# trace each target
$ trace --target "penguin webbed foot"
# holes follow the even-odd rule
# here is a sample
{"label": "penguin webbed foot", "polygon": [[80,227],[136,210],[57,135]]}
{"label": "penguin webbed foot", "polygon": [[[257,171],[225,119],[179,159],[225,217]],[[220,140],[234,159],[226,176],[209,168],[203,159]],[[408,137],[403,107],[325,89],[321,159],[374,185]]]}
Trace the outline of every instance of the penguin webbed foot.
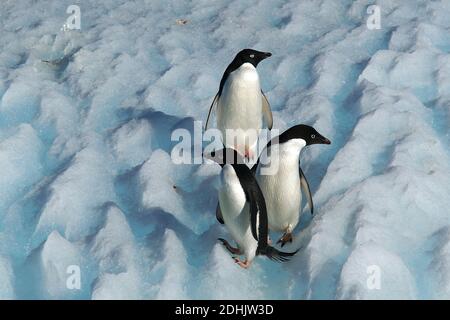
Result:
{"label": "penguin webbed foot", "polygon": [[230,245],[228,241],[222,238],[218,238],[218,239],[231,254],[236,255],[240,255],[241,253],[241,252],[239,248],[235,248]]}
{"label": "penguin webbed foot", "polygon": [[292,233],[290,232],[285,232],[282,237],[277,241],[277,244],[281,244],[281,247],[285,247],[284,246],[287,242],[292,243],[293,239]]}
{"label": "penguin webbed foot", "polygon": [[241,267],[245,269],[248,269],[250,266],[251,262],[247,260],[246,259],[243,263],[239,258],[234,258],[235,263],[239,265]]}

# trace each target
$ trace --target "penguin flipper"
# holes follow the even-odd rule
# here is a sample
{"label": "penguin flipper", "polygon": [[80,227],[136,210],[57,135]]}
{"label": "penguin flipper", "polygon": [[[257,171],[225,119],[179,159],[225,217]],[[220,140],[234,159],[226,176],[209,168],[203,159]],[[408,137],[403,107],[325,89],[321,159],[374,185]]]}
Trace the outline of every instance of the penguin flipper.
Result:
{"label": "penguin flipper", "polygon": [[254,220],[252,224],[252,228],[258,228],[258,239],[254,238],[258,241],[258,251],[262,250],[263,252],[268,246],[268,234],[269,236],[268,227],[268,218],[266,205],[265,201],[264,196],[255,179],[255,188],[251,194],[253,199],[256,210]]}
{"label": "penguin flipper", "polygon": [[300,179],[301,188],[307,197],[307,199],[311,212],[312,215],[314,211],[314,208],[312,196],[310,189],[309,184],[301,168],[302,167],[299,167]]}
{"label": "penguin flipper", "polygon": [[256,175],[257,167],[259,163],[259,158],[258,158],[257,162],[253,165],[251,169],[250,169],[252,174],[255,175]]}
{"label": "penguin flipper", "polygon": [[258,241],[257,225],[258,219],[257,220],[258,212],[258,207],[256,201],[253,196],[250,196],[249,202],[250,206],[250,213],[251,231],[253,236],[256,241]]}
{"label": "penguin flipper", "polygon": [[216,218],[220,224],[224,224],[224,222],[222,214],[220,207],[220,206],[219,202],[217,205],[216,212]]}
{"label": "penguin flipper", "polygon": [[211,113],[214,105],[216,104],[219,97],[219,93],[217,93],[214,98],[211,105],[210,106],[206,122],[205,126],[205,130],[209,129],[208,128],[208,125]]}
{"label": "penguin flipper", "polygon": [[247,201],[249,205],[250,217],[250,227],[253,237],[258,243],[258,248],[263,251],[268,245],[268,221],[267,210],[264,196],[254,176],[246,164],[235,165],[235,169],[242,187],[243,187]]}
{"label": "penguin flipper", "polygon": [[262,107],[263,117],[269,130],[271,130],[273,126],[273,116],[271,110],[270,104],[267,98],[262,90],[261,89],[262,99]]}

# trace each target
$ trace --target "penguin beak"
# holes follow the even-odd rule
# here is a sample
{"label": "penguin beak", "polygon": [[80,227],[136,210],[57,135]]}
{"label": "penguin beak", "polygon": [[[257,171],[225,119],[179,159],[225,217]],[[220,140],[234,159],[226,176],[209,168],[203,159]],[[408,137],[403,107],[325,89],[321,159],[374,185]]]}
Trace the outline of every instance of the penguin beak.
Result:
{"label": "penguin beak", "polygon": [[328,139],[324,137],[323,138],[322,143],[325,144],[330,145],[331,143],[332,142]]}
{"label": "penguin beak", "polygon": [[272,56],[273,55],[269,52],[264,52],[262,58],[262,60]]}

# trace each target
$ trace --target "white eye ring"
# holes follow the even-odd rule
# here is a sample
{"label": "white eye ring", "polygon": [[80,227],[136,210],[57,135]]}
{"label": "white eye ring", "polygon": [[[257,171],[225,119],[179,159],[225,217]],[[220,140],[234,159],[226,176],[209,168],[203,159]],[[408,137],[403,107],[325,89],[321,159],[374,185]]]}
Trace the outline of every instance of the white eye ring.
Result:
{"label": "white eye ring", "polygon": [[254,58],[254,54],[250,54],[250,58]]}
{"label": "white eye ring", "polygon": [[312,134],[311,137],[313,139],[315,139],[315,134]]}

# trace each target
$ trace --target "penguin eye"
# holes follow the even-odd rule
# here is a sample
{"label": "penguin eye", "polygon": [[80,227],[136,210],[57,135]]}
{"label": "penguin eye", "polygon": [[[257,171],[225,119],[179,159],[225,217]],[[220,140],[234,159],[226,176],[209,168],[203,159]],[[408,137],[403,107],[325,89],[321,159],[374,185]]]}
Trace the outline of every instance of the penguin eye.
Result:
{"label": "penguin eye", "polygon": [[314,139],[315,139],[316,135],[315,137],[315,134],[311,134],[311,138]]}
{"label": "penguin eye", "polygon": [[250,58],[254,58],[254,54],[250,54]]}

